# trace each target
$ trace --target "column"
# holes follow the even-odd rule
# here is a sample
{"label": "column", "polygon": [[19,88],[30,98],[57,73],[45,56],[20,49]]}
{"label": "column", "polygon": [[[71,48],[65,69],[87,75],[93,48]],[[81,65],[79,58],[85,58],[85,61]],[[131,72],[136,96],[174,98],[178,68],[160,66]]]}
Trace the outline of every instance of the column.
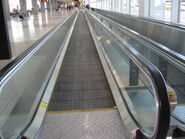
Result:
{"label": "column", "polygon": [[[7,0],[1,0],[0,3],[0,20],[1,18],[0,27],[0,43],[1,41],[0,50],[0,59],[10,59],[12,57],[10,44],[9,37],[7,22],[7,18],[9,18],[9,15],[6,14],[9,13],[9,8],[7,10],[7,6],[8,8],[9,6],[9,4]],[[8,10],[8,13],[7,11]]]}
{"label": "column", "polygon": [[110,2],[110,11],[113,11],[113,0],[110,0],[111,4]]}
{"label": "column", "polygon": [[51,8],[50,7],[51,2],[50,4],[50,0],[46,3],[47,7],[47,11],[50,12]]}
{"label": "column", "polygon": [[[10,18],[10,10],[13,10],[11,9],[10,9],[9,4],[9,0],[5,0],[5,11],[6,19],[9,20]],[[2,1],[3,0],[1,0],[1,1]]]}
{"label": "column", "polygon": [[139,16],[141,16],[148,17],[149,15],[149,0],[139,0]]}
{"label": "column", "polygon": [[45,9],[44,0],[41,0],[40,3],[41,8],[40,6],[41,9],[41,12],[44,13],[45,11]]}
{"label": "column", "polygon": [[180,0],[172,0],[172,10],[171,17],[171,21],[175,23],[179,22],[179,20],[180,16],[179,18],[180,12]]}
{"label": "column", "polygon": [[39,14],[38,13],[37,0],[32,0],[32,14],[37,15],[35,14]]}
{"label": "column", "polygon": [[56,0],[52,0],[52,10],[56,10],[57,8],[57,1]]}

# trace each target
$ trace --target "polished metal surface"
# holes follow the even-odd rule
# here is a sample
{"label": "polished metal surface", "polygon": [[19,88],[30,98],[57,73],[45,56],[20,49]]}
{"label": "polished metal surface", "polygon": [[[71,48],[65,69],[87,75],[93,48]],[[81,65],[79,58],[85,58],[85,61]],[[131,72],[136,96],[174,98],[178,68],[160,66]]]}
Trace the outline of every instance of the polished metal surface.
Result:
{"label": "polished metal surface", "polygon": [[126,130],[123,130],[126,128],[123,124],[117,110],[112,110],[108,111],[98,111],[88,112],[84,112],[60,113],[54,113],[52,114],[48,113],[45,118],[40,132],[38,136],[38,139],[126,139],[130,138]]}
{"label": "polished metal surface", "polygon": [[60,73],[57,80],[53,94],[49,107],[49,111],[55,111],[70,110],[78,109],[101,108],[107,108],[115,106],[114,100],[112,99],[112,95],[107,81],[100,61],[91,35],[86,21],[83,12],[80,12],[76,22],[74,30],[70,40],[68,48],[65,55],[63,63],[61,67]]}

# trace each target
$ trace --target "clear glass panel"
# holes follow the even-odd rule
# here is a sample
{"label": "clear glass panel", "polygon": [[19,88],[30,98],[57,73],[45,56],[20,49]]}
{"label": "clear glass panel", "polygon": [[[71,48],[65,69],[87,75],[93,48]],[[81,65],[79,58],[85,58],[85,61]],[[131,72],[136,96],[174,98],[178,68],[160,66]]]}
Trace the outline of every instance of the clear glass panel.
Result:
{"label": "clear glass panel", "polygon": [[185,24],[185,0],[181,0],[180,9],[180,23],[181,23]]}
{"label": "clear glass panel", "polygon": [[57,59],[57,56],[62,49],[62,45],[71,25],[74,20],[76,14],[74,14],[45,42],[43,42],[41,47],[38,49],[22,64],[10,75],[6,79],[6,80],[1,83],[0,88],[0,130],[4,138],[10,138],[12,137],[17,138],[21,132],[25,129],[31,120],[36,110],[48,81],[51,74],[54,66]]}
{"label": "clear glass panel", "polygon": [[[136,120],[140,125],[141,129],[142,129],[148,134],[152,134],[156,125],[156,118],[157,120],[156,113],[156,109],[157,109],[155,101],[154,92],[151,81],[144,71],[139,68],[122,48],[116,42],[113,36],[111,36],[109,32],[108,32],[96,21],[89,15],[89,18],[95,32],[97,36],[97,38],[101,44],[101,48],[105,53],[110,61],[111,62],[108,62],[114,76],[116,80],[118,85],[131,113]],[[113,27],[113,26],[107,24],[112,31]],[[126,41],[129,41],[130,39],[129,37],[125,37]]]}
{"label": "clear glass panel", "polygon": [[130,14],[135,15],[139,15],[139,0],[130,0]]}

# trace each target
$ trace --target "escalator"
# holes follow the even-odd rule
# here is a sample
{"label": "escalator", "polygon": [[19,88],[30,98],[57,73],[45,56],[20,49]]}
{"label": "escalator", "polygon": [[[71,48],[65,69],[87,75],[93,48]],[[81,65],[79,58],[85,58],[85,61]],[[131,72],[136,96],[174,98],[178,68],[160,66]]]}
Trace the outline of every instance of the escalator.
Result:
{"label": "escalator", "polygon": [[[181,132],[181,136],[185,137],[185,116],[184,118],[185,112],[184,106],[185,102],[185,87],[184,89],[185,83],[185,67],[184,63],[185,63],[183,54],[183,49],[181,49],[180,54],[171,50],[156,42],[142,35],[143,31],[137,32],[134,31],[140,24],[135,25],[135,24],[129,26],[136,26],[132,28],[127,28],[126,20],[122,22],[126,22],[122,25],[121,23],[121,19],[117,17],[123,16],[124,17],[125,16],[117,13],[113,13],[109,12],[110,13],[106,15],[103,11],[96,10],[103,15],[97,14],[99,13],[92,12],[96,18],[108,28],[110,29],[112,33],[114,33],[118,39],[122,41],[126,46],[135,48],[136,50],[146,58],[159,69],[163,76],[166,81],[168,87],[171,91],[176,93],[177,97],[172,99],[177,99],[177,105],[172,114],[171,123],[171,128],[175,130],[180,128]],[[153,21],[144,21],[147,19],[141,19],[134,17],[129,17],[128,15],[124,15],[126,16],[125,18],[130,18],[133,20],[142,20],[139,22],[145,22],[149,23]],[[175,29],[177,30],[173,31],[172,31],[170,35],[177,34],[181,34],[181,36],[184,34],[180,33],[177,32],[183,32],[183,30]],[[170,30],[170,25],[165,25],[168,27],[166,27],[162,24],[162,34],[164,34],[164,30]],[[159,28],[159,25],[156,25],[152,28]],[[175,39],[170,40],[175,42]],[[116,20],[113,19],[119,19],[120,21]],[[154,31],[154,36],[156,35]],[[144,23],[141,26],[145,25]],[[152,23],[150,24],[154,24],[156,23]],[[152,25],[148,25],[147,27]],[[183,44],[180,45],[183,46]],[[180,47],[179,44],[178,47]],[[113,14],[114,16],[111,15]],[[162,36],[165,37],[164,35]],[[174,133],[169,133],[172,134]],[[174,26],[173,29],[174,30]]]}
{"label": "escalator", "polygon": [[170,106],[166,87],[166,83],[158,69],[154,66],[134,49],[128,48],[94,18],[88,11],[80,10],[72,14],[67,18],[34,47],[25,54],[26,56],[19,57],[19,60],[6,67],[2,72],[0,86],[1,90],[0,99],[1,104],[0,108],[1,112],[0,117],[0,134],[2,139],[11,138],[20,138],[24,139],[33,138],[43,139],[58,138],[110,138],[119,139],[136,138],[157,138],[161,139],[166,137],[168,132],[170,117]]}

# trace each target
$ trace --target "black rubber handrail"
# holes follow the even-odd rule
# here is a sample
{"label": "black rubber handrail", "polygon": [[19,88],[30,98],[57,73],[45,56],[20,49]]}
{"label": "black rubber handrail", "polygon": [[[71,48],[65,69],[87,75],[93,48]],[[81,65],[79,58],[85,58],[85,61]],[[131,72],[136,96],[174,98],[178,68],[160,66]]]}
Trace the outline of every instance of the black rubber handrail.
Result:
{"label": "black rubber handrail", "polygon": [[172,27],[184,30],[185,29],[185,25],[178,23],[180,24],[176,23],[170,22],[156,19],[148,17],[139,16],[123,13],[122,13],[114,11],[105,10],[96,8],[92,8],[94,9],[107,12],[111,12],[119,14],[125,16],[129,17],[143,20],[156,23]]}
{"label": "black rubber handrail", "polygon": [[185,67],[185,56],[182,55],[177,52],[174,51],[155,41],[135,31],[120,24],[100,14],[96,12],[94,12],[94,13],[103,18],[109,21],[114,24],[116,24],[119,28],[121,30],[124,32],[126,31],[131,35],[133,35],[138,38],[135,39],[139,39],[139,40],[144,42],[150,45],[147,45],[159,52],[163,54],[169,58],[173,61],[174,61],[178,64],[183,67]]}
{"label": "black rubber handrail", "polygon": [[7,74],[19,64],[26,58],[24,57],[26,57],[36,49],[45,39],[53,33],[56,29],[62,25],[67,17],[65,17],[64,20],[59,23],[52,29],[44,35],[38,40],[34,43],[27,49],[23,52],[17,57],[9,63],[2,69],[0,71],[0,84],[1,82]]}
{"label": "black rubber handrail", "polygon": [[[103,26],[104,26],[106,32],[107,32],[113,37],[115,41],[121,49],[126,52],[127,55],[137,63],[137,65],[141,65],[140,66],[150,78],[153,84],[155,89],[154,94],[157,101],[158,112],[157,117],[157,123],[155,129],[155,131],[151,136],[146,134],[146,133],[141,130],[140,130],[142,134],[145,138],[156,139],[161,139],[166,138],[169,127],[170,121],[170,107],[168,95],[166,88],[166,84],[164,79],[162,75],[158,69],[144,57],[132,47],[131,46],[129,47],[125,46],[121,41],[117,39],[115,35],[111,33],[111,31],[91,14],[89,13],[95,20],[92,21],[95,21]],[[142,127],[137,121],[131,113],[129,109],[128,110],[128,111],[133,119],[135,121],[138,126]],[[129,108],[127,104],[126,102],[127,108]]]}

